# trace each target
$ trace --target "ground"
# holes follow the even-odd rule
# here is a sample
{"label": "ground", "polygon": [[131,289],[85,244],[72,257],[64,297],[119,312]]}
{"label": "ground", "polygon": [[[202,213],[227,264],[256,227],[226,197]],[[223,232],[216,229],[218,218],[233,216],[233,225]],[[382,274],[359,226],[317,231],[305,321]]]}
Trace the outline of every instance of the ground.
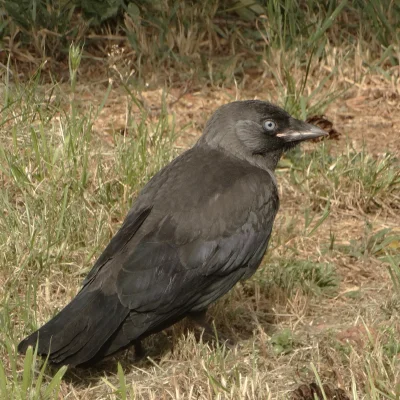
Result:
{"label": "ground", "polygon": [[[293,392],[302,385],[326,384],[326,392],[341,389],[351,398],[376,399],[395,399],[400,393],[400,277],[398,268],[400,245],[400,177],[399,173],[400,89],[393,82],[371,75],[329,105],[324,112],[340,135],[339,140],[306,144],[301,150],[285,156],[277,171],[281,203],[269,250],[259,271],[249,281],[239,284],[210,310],[217,330],[235,342],[232,349],[203,343],[193,327],[185,322],[146,340],[147,357],[139,361],[133,360],[133,352],[125,352],[91,370],[68,370],[61,383],[58,399],[81,399],[137,398],[142,399],[274,399],[295,398]],[[10,342],[12,347],[35,326],[40,325],[71,299],[78,289],[83,276],[122,221],[131,198],[147,179],[173,156],[191,146],[199,136],[206,120],[218,106],[235,99],[262,99],[274,89],[268,78],[253,82],[249,79],[245,87],[156,88],[138,93],[137,98],[147,111],[146,124],[163,119],[166,129],[175,129],[172,148],[154,167],[143,166],[144,182],[135,177],[136,185],[126,185],[121,175],[130,165],[128,142],[141,139],[128,121],[133,120],[140,126],[141,113],[121,86],[114,85],[100,113],[92,118],[90,146],[96,146],[108,172],[103,176],[95,157],[87,161],[91,177],[87,196],[82,194],[87,212],[76,216],[65,207],[67,217],[62,235],[78,235],[76,229],[87,229],[83,235],[49,250],[53,259],[43,262],[48,271],[42,274],[39,259],[28,262],[26,269],[38,271],[36,295],[26,296],[26,288],[32,283],[22,270],[21,275],[30,284],[15,283],[15,275],[3,275],[0,292],[10,312],[8,337],[15,335]],[[40,197],[40,188],[22,190],[15,173],[8,174],[5,166],[0,172],[5,187],[9,192],[9,207],[25,220],[30,218],[25,194]],[[91,85],[85,83],[86,76],[79,78],[73,99],[82,115],[100,107],[107,80]],[[55,130],[64,144],[67,140],[62,128],[65,120],[62,110],[70,112],[69,103],[62,100],[54,117],[60,126]],[[15,371],[22,371],[24,356],[15,356]],[[150,141],[157,136],[154,123],[148,130]],[[7,374],[12,375],[12,360],[3,364]],[[116,193],[121,197],[108,202],[100,199]],[[58,201],[75,196],[65,189]],[[117,186],[104,194],[101,188],[110,183]],[[48,369],[44,381],[49,381],[56,370]],[[43,230],[51,216],[37,223]],[[32,180],[27,163],[24,171],[33,185]],[[33,240],[36,234],[32,225],[32,233],[24,238]],[[8,245],[19,247],[13,241],[20,234],[15,234]],[[58,91],[67,93],[69,89],[59,84]],[[17,305],[15,298],[18,293],[22,300]],[[123,372],[117,370],[117,360],[121,364]],[[41,162],[33,171],[39,174]],[[121,198],[123,205],[115,205]],[[48,92],[50,85],[42,90]]]}

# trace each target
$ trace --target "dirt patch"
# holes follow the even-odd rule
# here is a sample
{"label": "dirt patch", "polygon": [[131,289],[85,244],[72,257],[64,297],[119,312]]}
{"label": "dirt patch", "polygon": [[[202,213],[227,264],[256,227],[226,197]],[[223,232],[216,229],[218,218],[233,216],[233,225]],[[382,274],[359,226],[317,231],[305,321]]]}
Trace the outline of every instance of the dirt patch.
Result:
{"label": "dirt patch", "polygon": [[[332,120],[336,129],[343,134],[341,140],[350,142],[356,150],[365,145],[368,151],[378,155],[387,152],[399,154],[400,150],[399,136],[400,132],[400,94],[398,88],[388,85],[373,88],[372,83],[362,88],[351,90],[346,94],[346,99],[338,99],[327,108],[325,115]],[[211,114],[221,105],[237,99],[263,99],[263,94],[274,89],[270,82],[266,82],[256,89],[238,91],[234,89],[205,88],[193,90],[189,87],[179,89],[175,88],[165,91],[161,89],[144,91],[137,95],[138,100],[150,115],[158,115],[164,103],[178,130],[177,147],[184,149],[190,147],[200,135],[205,123]],[[124,89],[115,87],[111,92],[106,105],[93,125],[94,132],[111,142],[110,134],[127,132],[128,114],[139,119],[141,114],[137,106],[133,104]],[[78,99],[85,105],[90,104],[95,107],[101,102],[106,86],[102,85],[91,88],[90,92],[79,94]]]}

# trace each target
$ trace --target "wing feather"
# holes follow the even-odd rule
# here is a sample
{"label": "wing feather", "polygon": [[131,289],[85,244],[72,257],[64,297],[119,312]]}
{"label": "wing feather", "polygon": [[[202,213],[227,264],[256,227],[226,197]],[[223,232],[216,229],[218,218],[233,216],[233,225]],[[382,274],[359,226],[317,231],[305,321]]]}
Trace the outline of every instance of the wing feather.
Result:
{"label": "wing feather", "polygon": [[[123,305],[135,312],[142,313],[169,314],[178,310],[182,312],[206,306],[227,292],[240,279],[251,276],[259,265],[266,250],[277,210],[278,199],[275,186],[268,181],[269,177],[265,174],[261,183],[268,183],[264,193],[258,185],[257,190],[249,191],[249,185],[255,187],[252,179],[237,181],[235,195],[239,198],[237,202],[227,201],[227,196],[223,194],[212,204],[214,216],[216,213],[215,208],[219,207],[221,216],[203,225],[203,229],[197,229],[197,225],[191,227],[186,225],[191,215],[183,216],[181,212],[178,219],[173,213],[165,217],[152,231],[145,235],[126,258],[117,277],[117,291]],[[209,202],[195,211],[200,224],[210,212]],[[191,229],[191,240],[186,242],[181,241],[183,229]],[[231,214],[235,216],[236,223],[230,219]],[[258,196],[263,196],[262,202]]]}

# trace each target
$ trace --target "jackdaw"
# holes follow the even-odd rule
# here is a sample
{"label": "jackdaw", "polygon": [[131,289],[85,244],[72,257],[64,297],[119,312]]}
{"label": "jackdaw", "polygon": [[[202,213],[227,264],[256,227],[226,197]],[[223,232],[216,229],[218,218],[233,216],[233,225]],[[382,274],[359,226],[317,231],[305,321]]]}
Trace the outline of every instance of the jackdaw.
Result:
{"label": "jackdaw", "polygon": [[221,106],[207,122],[203,134],[195,145],[158,172],[145,186],[135,201],[121,227],[95,263],[75,298],[51,320],[20,343],[17,349],[22,353],[38,342],[38,353],[47,356],[52,363],[74,366],[89,365],[130,345],[141,353],[141,339],[170,326],[187,316],[202,323],[208,306],[228,292],[237,282],[253,275],[265,254],[279,205],[278,191],[274,171],[283,152],[302,141],[327,135],[325,131],[292,117],[282,109],[265,101],[252,100],[234,102]]}

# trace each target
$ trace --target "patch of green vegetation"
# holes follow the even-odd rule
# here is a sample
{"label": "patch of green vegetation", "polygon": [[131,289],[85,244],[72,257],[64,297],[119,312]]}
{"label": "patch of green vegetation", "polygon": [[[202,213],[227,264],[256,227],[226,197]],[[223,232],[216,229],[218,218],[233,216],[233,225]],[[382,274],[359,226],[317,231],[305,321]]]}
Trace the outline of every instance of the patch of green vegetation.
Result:
{"label": "patch of green vegetation", "polygon": [[126,381],[126,377],[123,369],[120,363],[118,361],[117,368],[117,377],[118,381],[116,385],[111,382],[105,377],[102,378],[103,382],[111,389],[113,395],[120,400],[134,399],[135,395],[132,386],[129,386]]}
{"label": "patch of green vegetation", "polygon": [[[99,49],[99,36],[106,34],[107,38],[118,43],[122,34],[127,36],[132,52],[132,61],[139,80],[161,70],[175,71],[189,78],[199,74],[215,83],[233,79],[240,80],[247,69],[261,66],[263,61],[270,74],[283,72],[278,80],[287,82],[281,87],[288,87],[295,82],[288,72],[294,58],[298,60],[306,71],[312,53],[318,61],[326,57],[326,47],[328,43],[335,47],[346,47],[350,53],[359,45],[362,54],[374,56],[364,60],[370,67],[384,71],[387,65],[398,65],[400,12],[399,5],[391,0],[371,1],[366,5],[358,1],[347,1],[288,0],[264,2],[243,0],[232,1],[181,2],[174,0],[156,2],[145,0],[136,1],[112,0],[105,2],[97,0],[55,1],[15,0],[5,0],[0,3],[2,20],[0,34],[3,39],[10,39],[10,45],[20,42],[19,51],[26,49],[33,52],[25,59],[35,62],[33,55],[44,61],[50,53],[55,60],[67,59],[69,42],[85,43],[85,50]],[[294,97],[288,96],[284,102],[290,109],[299,107],[303,112],[305,103]],[[286,58],[281,56],[286,52],[292,53]]]}
{"label": "patch of green vegetation", "polygon": [[352,348],[350,343],[343,342],[338,340],[337,339],[332,337],[329,342],[330,342],[330,345],[334,348],[335,352],[341,356],[342,363],[343,362],[347,362],[349,357],[350,356],[353,349]]}
{"label": "patch of green vegetation", "polygon": [[[400,257],[398,253],[398,247],[396,246],[395,248],[396,254],[390,254],[390,253],[386,251],[386,256],[382,259],[388,263],[388,270],[393,286],[393,290],[396,297],[400,300]],[[397,235],[396,244],[400,243],[399,242],[398,237]]]}
{"label": "patch of green vegetation", "polygon": [[261,286],[268,288],[272,286],[277,286],[290,294],[300,289],[305,293],[315,295],[321,295],[330,296],[336,293],[339,283],[339,279],[334,267],[328,263],[320,263],[304,260],[288,259],[284,258],[275,261],[269,262],[264,266],[262,266],[256,276]]}
{"label": "patch of green vegetation", "polygon": [[383,155],[374,156],[364,148],[360,151],[357,151],[349,145],[346,152],[333,156],[329,150],[329,145],[322,144],[309,154],[296,149],[288,154],[285,164],[286,169],[290,165],[290,180],[292,184],[299,188],[310,202],[313,209],[318,209],[330,203],[332,207],[343,209],[360,208],[367,212],[372,212],[386,207],[398,209],[398,200],[400,192],[400,162],[394,154],[387,153]]}
{"label": "patch of green vegetation", "polygon": [[392,329],[386,329],[385,332],[386,339],[384,344],[383,345],[383,354],[390,359],[397,358],[400,353],[400,341],[398,335],[398,331],[397,333],[395,329],[391,328]]}
{"label": "patch of green vegetation", "polygon": [[366,222],[363,236],[358,240],[354,239],[350,240],[350,243],[345,245],[337,245],[336,250],[355,258],[360,259],[358,258],[375,257],[385,262],[391,254],[394,256],[397,252],[397,247],[400,241],[400,235],[393,233],[393,229],[387,228],[381,229],[373,233],[373,227],[371,223]]}
{"label": "patch of green vegetation", "polygon": [[344,297],[347,298],[355,300],[360,299],[361,299],[362,295],[362,291],[360,290],[352,290],[343,294]]}
{"label": "patch of green vegetation", "polygon": [[[47,362],[46,359],[38,372],[36,368],[38,355],[36,350],[29,347],[26,354],[22,371],[16,361],[17,357],[13,344],[10,340],[7,339],[1,343],[6,350],[6,356],[4,361],[0,362],[0,395],[2,399],[12,399],[19,400],[30,399],[34,400],[47,399],[57,399],[59,395],[62,379],[67,369],[66,365],[62,367],[50,377],[46,374]],[[7,368],[3,362],[8,363]],[[8,370],[6,375],[6,367]]]}
{"label": "patch of green vegetation", "polygon": [[270,340],[273,350],[276,355],[281,355],[290,353],[294,348],[294,339],[293,334],[291,330],[286,328],[273,334]]}

